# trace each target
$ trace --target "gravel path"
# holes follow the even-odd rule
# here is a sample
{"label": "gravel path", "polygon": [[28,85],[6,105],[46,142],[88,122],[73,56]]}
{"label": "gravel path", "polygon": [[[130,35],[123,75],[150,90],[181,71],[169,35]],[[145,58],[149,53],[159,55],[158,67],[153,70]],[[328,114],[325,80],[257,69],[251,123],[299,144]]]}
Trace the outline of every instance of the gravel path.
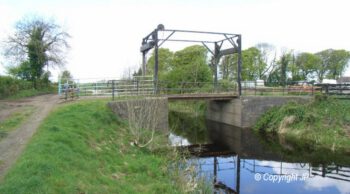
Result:
{"label": "gravel path", "polygon": [[23,123],[20,127],[10,132],[4,139],[0,140],[0,182],[4,176],[7,171],[20,155],[28,142],[35,132],[43,120],[50,112],[53,108],[59,101],[59,97],[56,95],[43,95],[30,98],[22,99],[23,100],[0,101],[0,115],[6,117],[15,107],[30,106],[34,106],[35,110],[33,114],[28,118],[27,122]]}

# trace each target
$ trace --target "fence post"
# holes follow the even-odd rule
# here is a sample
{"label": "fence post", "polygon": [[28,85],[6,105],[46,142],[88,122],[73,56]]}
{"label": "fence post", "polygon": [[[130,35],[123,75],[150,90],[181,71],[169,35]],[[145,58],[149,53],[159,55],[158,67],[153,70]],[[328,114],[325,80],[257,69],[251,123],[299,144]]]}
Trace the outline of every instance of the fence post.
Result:
{"label": "fence post", "polygon": [[58,82],[58,94],[60,97],[61,93],[61,79],[59,79]]}
{"label": "fence post", "polygon": [[255,83],[254,94],[256,97],[257,84],[257,80],[255,80]]}
{"label": "fence post", "polygon": [[112,101],[114,101],[115,97],[115,80],[112,80]]}

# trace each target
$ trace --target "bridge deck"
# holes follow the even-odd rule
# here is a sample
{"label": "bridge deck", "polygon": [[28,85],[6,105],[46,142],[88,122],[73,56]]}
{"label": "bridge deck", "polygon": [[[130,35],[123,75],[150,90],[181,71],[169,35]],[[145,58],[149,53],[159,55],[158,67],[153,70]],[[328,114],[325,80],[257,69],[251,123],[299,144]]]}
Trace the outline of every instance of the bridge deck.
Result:
{"label": "bridge deck", "polygon": [[195,94],[175,94],[167,95],[163,96],[168,98],[168,100],[230,100],[238,97],[238,95],[237,94],[221,93],[202,94],[197,94],[193,93]]}

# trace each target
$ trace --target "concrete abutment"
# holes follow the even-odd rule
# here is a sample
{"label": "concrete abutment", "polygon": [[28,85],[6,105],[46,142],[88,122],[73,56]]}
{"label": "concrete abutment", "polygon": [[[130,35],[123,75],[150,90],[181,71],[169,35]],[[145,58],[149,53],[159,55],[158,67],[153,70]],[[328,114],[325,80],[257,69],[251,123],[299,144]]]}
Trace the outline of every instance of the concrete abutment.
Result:
{"label": "concrete abutment", "polygon": [[214,101],[216,100],[209,101],[207,109],[207,119],[217,122],[223,123],[234,126],[244,128],[250,128],[254,126],[261,115],[265,113],[269,108],[282,105],[291,101],[295,101],[299,103],[305,103],[310,102],[313,97],[307,96],[290,96],[292,97],[284,96],[280,97],[272,96],[242,96],[242,97],[230,100],[224,101]]}

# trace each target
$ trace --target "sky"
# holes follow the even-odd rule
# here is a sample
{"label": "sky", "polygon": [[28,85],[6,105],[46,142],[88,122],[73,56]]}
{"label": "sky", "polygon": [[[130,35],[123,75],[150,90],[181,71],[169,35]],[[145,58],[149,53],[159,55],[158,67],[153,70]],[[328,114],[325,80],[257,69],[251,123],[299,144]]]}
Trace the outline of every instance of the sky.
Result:
{"label": "sky", "polygon": [[[168,29],[200,30],[233,33],[242,35],[243,49],[265,42],[275,45],[279,49],[292,49],[299,52],[317,52],[329,48],[350,50],[350,28],[348,20],[350,18],[349,1],[345,0],[217,0],[152,0],[146,1],[134,0],[12,0],[0,0],[0,41],[4,41],[14,30],[15,23],[28,15],[36,15],[53,19],[72,36],[68,41],[71,47],[67,57],[67,64],[61,69],[50,69],[53,73],[53,80],[57,80],[58,73],[64,69],[69,70],[75,78],[83,79],[88,78],[120,78],[127,75],[132,71],[140,67],[142,57],[139,51],[141,40],[161,23]],[[164,47],[175,51],[189,45],[176,45],[165,43]],[[6,61],[0,56],[0,75],[5,74]],[[350,76],[350,67],[344,75]]]}

